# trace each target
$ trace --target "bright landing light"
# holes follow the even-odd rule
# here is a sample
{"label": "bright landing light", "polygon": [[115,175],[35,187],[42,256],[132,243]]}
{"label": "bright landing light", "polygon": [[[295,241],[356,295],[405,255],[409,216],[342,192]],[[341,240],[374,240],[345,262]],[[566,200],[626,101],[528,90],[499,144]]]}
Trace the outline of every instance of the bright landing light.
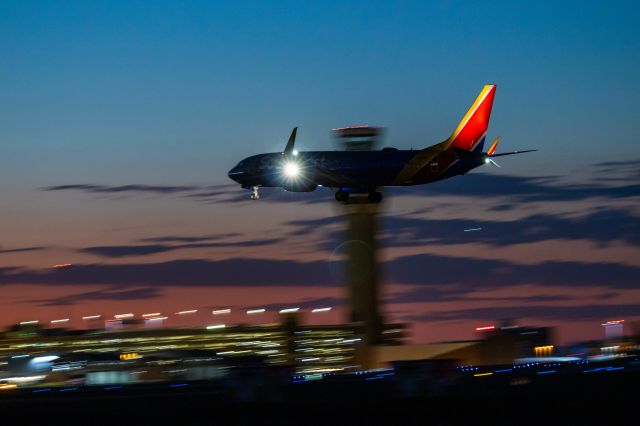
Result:
{"label": "bright landing light", "polygon": [[298,176],[300,172],[300,168],[297,164],[293,162],[288,162],[290,163],[285,164],[284,171],[286,176],[292,178],[296,177]]}

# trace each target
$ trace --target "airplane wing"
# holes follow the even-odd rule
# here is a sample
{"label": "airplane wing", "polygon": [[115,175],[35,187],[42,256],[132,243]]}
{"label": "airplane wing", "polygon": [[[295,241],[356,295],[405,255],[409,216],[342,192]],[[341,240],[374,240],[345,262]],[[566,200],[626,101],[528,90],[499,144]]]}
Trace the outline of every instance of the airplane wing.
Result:
{"label": "airplane wing", "polygon": [[400,185],[410,183],[413,176],[430,162],[435,157],[442,152],[446,151],[451,144],[451,140],[448,139],[440,143],[424,149],[420,151],[413,157],[409,161],[397,176],[394,181],[394,185]]}

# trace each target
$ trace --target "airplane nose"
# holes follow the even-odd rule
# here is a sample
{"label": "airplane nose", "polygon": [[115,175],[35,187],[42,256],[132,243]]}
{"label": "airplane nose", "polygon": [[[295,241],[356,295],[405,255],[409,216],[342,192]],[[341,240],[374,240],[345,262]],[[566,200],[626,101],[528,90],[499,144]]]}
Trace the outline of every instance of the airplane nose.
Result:
{"label": "airplane nose", "polygon": [[233,168],[228,172],[228,177],[233,180],[239,183],[241,178],[245,173],[239,166],[237,166]]}

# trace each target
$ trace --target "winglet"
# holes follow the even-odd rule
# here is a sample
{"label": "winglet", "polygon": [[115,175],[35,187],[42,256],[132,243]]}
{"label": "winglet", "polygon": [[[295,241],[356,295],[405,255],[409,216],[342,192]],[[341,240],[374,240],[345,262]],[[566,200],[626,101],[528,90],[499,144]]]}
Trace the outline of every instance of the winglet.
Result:
{"label": "winglet", "polygon": [[455,147],[469,151],[472,151],[482,139],[487,130],[489,122],[496,89],[496,85],[485,85],[482,90],[453,133],[447,141]]}
{"label": "winglet", "polygon": [[496,137],[491,146],[487,152],[488,157],[489,156],[491,156],[494,154],[501,139],[499,135],[498,137]]}
{"label": "winglet", "polygon": [[293,153],[294,149],[297,131],[298,127],[294,127],[292,131],[284,151],[283,150],[283,155],[289,155]]}

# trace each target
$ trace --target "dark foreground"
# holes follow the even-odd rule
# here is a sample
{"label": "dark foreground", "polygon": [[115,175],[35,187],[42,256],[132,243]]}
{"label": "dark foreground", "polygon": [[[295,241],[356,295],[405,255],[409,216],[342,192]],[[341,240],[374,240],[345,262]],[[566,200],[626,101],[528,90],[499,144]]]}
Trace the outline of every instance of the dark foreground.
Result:
{"label": "dark foreground", "polygon": [[116,425],[143,424],[321,424],[329,425],[350,424],[411,424],[434,425],[463,424],[542,424],[546,425],[609,424],[636,424],[639,398],[640,372],[633,370],[578,371],[564,374],[540,374],[541,370],[522,373],[511,372],[487,376],[463,375],[454,382],[441,380],[436,386],[414,377],[391,374],[372,374],[328,377],[322,380],[301,381],[271,386],[262,384],[206,382],[148,384],[144,385],[22,389],[3,391],[0,395],[1,424],[112,424]]}

